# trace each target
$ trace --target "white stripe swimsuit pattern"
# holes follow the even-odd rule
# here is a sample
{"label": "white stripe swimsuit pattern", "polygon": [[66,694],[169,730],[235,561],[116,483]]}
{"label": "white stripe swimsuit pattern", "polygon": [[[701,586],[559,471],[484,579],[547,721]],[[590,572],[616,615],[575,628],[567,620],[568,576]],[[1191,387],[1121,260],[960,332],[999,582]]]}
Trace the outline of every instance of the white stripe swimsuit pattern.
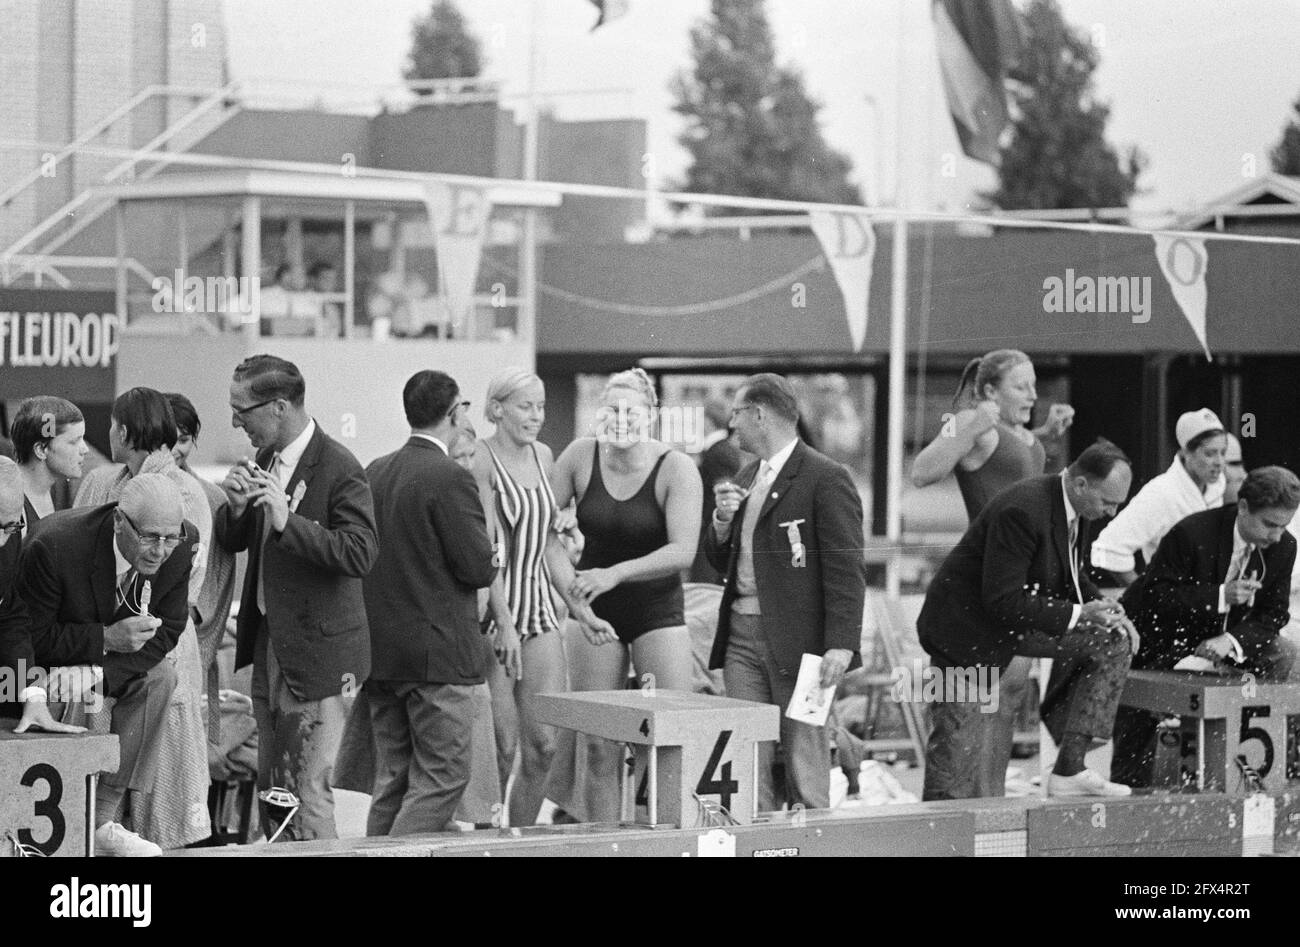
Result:
{"label": "white stripe swimsuit pattern", "polygon": [[508,605],[521,639],[526,639],[548,631],[558,631],[559,624],[551,596],[551,583],[546,569],[544,556],[547,540],[556,518],[557,504],[534,445],[533,454],[537,466],[540,486],[523,489],[510,474],[490,446],[486,444],[497,475],[494,487],[498,516],[508,529],[508,555],[505,561],[504,581]]}

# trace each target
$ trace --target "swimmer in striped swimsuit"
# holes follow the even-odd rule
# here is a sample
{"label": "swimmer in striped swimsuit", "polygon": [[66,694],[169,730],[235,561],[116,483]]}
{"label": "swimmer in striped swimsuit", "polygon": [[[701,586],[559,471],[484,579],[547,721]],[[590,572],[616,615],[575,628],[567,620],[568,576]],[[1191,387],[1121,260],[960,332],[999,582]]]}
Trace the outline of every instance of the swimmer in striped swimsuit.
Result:
{"label": "swimmer in striped swimsuit", "polygon": [[551,576],[564,585],[559,593],[574,618],[611,631],[609,626],[595,618],[590,606],[567,591],[575,575],[555,530],[559,510],[548,475],[553,458],[549,448],[536,440],[546,414],[544,385],[534,373],[508,368],[489,383],[484,415],[497,429],[480,443],[487,449],[477,452],[473,468],[503,571],[490,587],[490,627],[497,656],[489,674],[501,786],[507,787],[518,750],[521,766],[509,793],[509,823],[518,826],[533,825],[544,800],[545,785],[556,745],[555,729],[536,721],[532,702],[536,694],[567,690],[567,670]]}

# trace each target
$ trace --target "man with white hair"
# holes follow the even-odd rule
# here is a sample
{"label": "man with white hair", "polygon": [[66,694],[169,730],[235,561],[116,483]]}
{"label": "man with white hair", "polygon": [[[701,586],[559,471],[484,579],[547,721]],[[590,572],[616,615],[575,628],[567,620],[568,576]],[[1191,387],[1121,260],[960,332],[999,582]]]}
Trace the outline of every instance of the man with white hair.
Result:
{"label": "man with white hair", "polygon": [[25,524],[23,482],[19,466],[10,458],[0,457],[0,671],[5,677],[0,679],[0,717],[22,716],[14,732],[23,733],[33,729],[51,732],[83,732],[85,728],[55,721],[49,711],[44,680],[31,674],[37,667],[30,639],[28,614],[15,590],[22,532]]}
{"label": "man with white hair", "polygon": [[104,695],[112,700],[111,732],[119,736],[121,763],[117,773],[100,776],[95,816],[97,854],[124,856],[158,855],[160,847],[117,824],[119,810],[127,789],[149,793],[153,788],[162,725],[176,680],[170,663],[162,659],[175,645],[186,624],[188,583],[197,530],[183,518],[182,494],[167,476],[143,473],[127,482],[118,502],[58,512],[41,520],[30,534],[19,567],[18,592],[29,612],[32,644],[38,666],[102,666]]}

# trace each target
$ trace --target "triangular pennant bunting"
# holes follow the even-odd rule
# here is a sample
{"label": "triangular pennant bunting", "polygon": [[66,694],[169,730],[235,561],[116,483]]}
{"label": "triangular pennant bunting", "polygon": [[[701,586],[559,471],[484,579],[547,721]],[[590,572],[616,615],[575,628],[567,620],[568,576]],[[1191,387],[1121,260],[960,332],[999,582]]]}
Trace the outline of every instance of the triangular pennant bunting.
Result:
{"label": "triangular pennant bunting", "polygon": [[868,303],[876,243],[876,239],[868,215],[840,212],[814,212],[810,214],[812,228],[830,264],[843,298],[848,325],[855,351],[860,351],[864,343],[868,321]]}
{"label": "triangular pennant bunting", "polygon": [[1206,320],[1207,300],[1206,274],[1208,258],[1204,239],[1158,233],[1153,235],[1158,263],[1175,299],[1205,352],[1207,360],[1213,360],[1208,345]]}
{"label": "triangular pennant bunting", "polygon": [[473,310],[473,301],[482,249],[492,208],[484,189],[474,187],[431,182],[425,186],[425,200],[435,241],[440,285],[455,326],[460,327],[467,325]]}

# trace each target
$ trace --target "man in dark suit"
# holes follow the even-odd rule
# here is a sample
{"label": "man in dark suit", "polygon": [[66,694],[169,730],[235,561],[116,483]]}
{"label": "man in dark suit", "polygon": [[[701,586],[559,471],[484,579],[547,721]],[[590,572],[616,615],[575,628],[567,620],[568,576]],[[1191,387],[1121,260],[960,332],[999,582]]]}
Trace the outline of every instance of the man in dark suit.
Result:
{"label": "man in dark suit", "polygon": [[[1271,466],[1251,471],[1240,488],[1237,503],[1189,515],[1176,524],[1163,538],[1146,571],[1120,598],[1142,637],[1142,646],[1132,664],[1137,669],[1169,669],[1193,655],[1269,681],[1286,681],[1297,656],[1293,644],[1278,635],[1288,620],[1290,585],[1297,549],[1296,539],[1286,529],[1300,505],[1300,480],[1286,468]],[[1158,716],[1136,708],[1122,707],[1115,723],[1114,778],[1134,788],[1150,786]]]}
{"label": "man in dark suit", "polygon": [[404,447],[373,462],[367,470],[376,498],[376,518],[383,541],[375,566],[363,584],[371,631],[372,675],[366,686],[375,745],[375,781],[367,824],[367,835],[397,835],[446,830],[469,780],[470,741],[474,720],[474,686],[483,683],[487,651],[479,631],[476,590],[487,587],[494,577],[493,550],[474,477],[450,458],[448,448],[469,402],[462,402],[456,382],[444,373],[425,370],[409,378],[402,395],[411,435]]}
{"label": "man in dark suit", "polygon": [[[57,512],[41,520],[29,535],[22,556],[17,590],[28,610],[35,663],[44,668],[102,666],[102,695],[112,699],[111,731],[120,738],[120,765],[117,773],[99,779],[95,818],[95,845],[99,855],[160,855],[158,846],[123,828],[117,821],[126,790],[153,791],[161,736],[177,674],[165,657],[175,646],[188,621],[188,586],[197,530],[183,519],[183,500],[177,487],[163,474],[142,474],[128,480],[117,503]],[[92,703],[84,692],[58,695],[65,701]]]}
{"label": "man in dark suit", "polygon": [[[244,429],[257,453],[255,462],[244,460],[232,467],[222,484],[229,501],[214,520],[216,539],[231,554],[247,550],[249,555],[237,624],[236,667],[253,664],[252,698],[259,731],[259,788],[285,788],[297,796],[302,808],[280,837],[289,840],[337,838],[330,775],[346,721],[348,699],[369,675],[370,645],[361,582],[379,554],[371,492],[360,464],[348,450],[324,433],[304,409],[305,383],[296,365],[275,356],[257,354],[237,366],[229,393],[233,425]],[[268,837],[277,827],[278,814],[262,805]]]}
{"label": "man in dark suit", "polygon": [[713,488],[715,484],[735,477],[748,459],[736,445],[729,427],[729,404],[720,398],[711,398],[705,406],[704,415],[711,429],[705,437],[697,459],[704,490],[701,539],[690,573],[690,581],[717,584],[721,584],[722,576],[708,561],[705,551],[706,534],[711,527],[715,505]]}
{"label": "man in dark suit", "polygon": [[[730,415],[738,446],[760,458],[740,472],[735,481],[715,485],[716,511],[705,537],[708,560],[726,576],[710,669],[722,668],[728,697],[781,706],[780,739],[784,757],[787,800],[811,808],[828,808],[830,753],[826,729],[790,719],[783,714],[792,696],[803,653],[821,657],[820,684],[825,687],[837,686],[860,649],[866,583],[863,553],[863,510],[858,492],[845,468],[807,446],[797,436],[798,404],[787,379],[765,373],[748,377],[736,393]],[[771,777],[772,745],[764,743],[760,757],[758,806],[762,811],[776,808]]]}
{"label": "man in dark suit", "polygon": [[30,637],[28,614],[16,589],[24,523],[24,492],[20,468],[8,457],[0,457],[0,544],[0,616],[0,687],[0,717],[20,718],[13,732],[24,733],[31,729],[67,733],[83,732],[85,728],[53,720],[48,707],[48,690],[45,679],[35,660]]}
{"label": "man in dark suit", "polygon": [[1117,604],[1105,601],[1080,564],[1088,522],[1115,513],[1131,486],[1131,463],[1115,445],[1101,441],[1087,448],[1063,474],[1025,479],[1002,491],[978,514],[930,584],[918,622],[919,641],[931,657],[931,673],[944,684],[931,708],[933,725],[926,756],[924,800],[974,798],[984,729],[993,718],[983,694],[974,699],[958,681],[983,680],[991,667],[1001,673],[1015,654],[1054,659],[1040,715],[1060,749],[1047,788],[1048,795],[1125,795],[1130,791],[1085,768],[1084,757],[1094,740],[1108,740],[1136,639],[1132,627]]}

